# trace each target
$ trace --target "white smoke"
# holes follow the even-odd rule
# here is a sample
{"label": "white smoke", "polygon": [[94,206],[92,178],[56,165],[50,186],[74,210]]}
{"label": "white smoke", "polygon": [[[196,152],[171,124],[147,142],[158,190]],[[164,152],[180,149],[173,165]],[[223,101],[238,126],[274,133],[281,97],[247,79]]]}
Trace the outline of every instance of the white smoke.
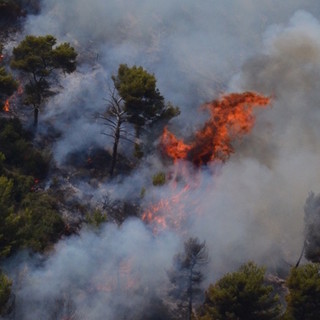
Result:
{"label": "white smoke", "polygon": [[[186,131],[198,123],[196,107],[205,101],[213,99],[220,90],[238,91],[253,90],[273,97],[272,107],[259,111],[253,132],[236,145],[236,152],[226,164],[218,168],[213,165],[199,172],[192,172],[192,179],[199,180],[199,188],[189,190],[184,198],[188,219],[182,235],[175,235],[174,231],[156,236],[139,221],[129,221],[119,229],[109,224],[98,234],[85,230],[78,236],[61,241],[41,267],[32,266],[15,286],[17,311],[21,319],[41,319],[60,296],[69,295],[81,319],[115,319],[119,303],[128,306],[124,290],[112,300],[108,292],[96,290],[91,295],[89,290],[107,282],[110,274],[116,279],[117,262],[123,258],[132,261],[133,278],[141,285],[133,296],[133,309],[142,302],[146,294],[141,288],[153,288],[166,283],[165,273],[186,234],[205,240],[211,256],[207,283],[215,280],[226,271],[232,270],[249,259],[277,268],[281,259],[290,264],[295,264],[303,243],[303,208],[308,192],[320,190],[319,137],[319,120],[320,40],[320,7],[317,1],[292,1],[280,4],[275,1],[225,1],[217,3],[207,0],[199,2],[173,0],[155,4],[148,1],[118,1],[46,0],[39,16],[30,17],[26,22],[25,32],[35,34],[54,34],[60,41],[69,41],[78,48],[80,61],[91,59],[90,66],[81,64],[78,72],[65,78],[61,92],[50,101],[42,115],[45,122],[56,118],[54,125],[63,135],[56,143],[55,154],[60,161],[72,150],[96,143],[101,146],[110,143],[98,132],[102,129],[90,116],[104,109],[104,99],[111,74],[115,73],[119,63],[138,64],[155,73],[161,93],[182,109],[182,115],[172,124],[183,125]],[[159,188],[151,186],[150,173],[165,168],[154,158],[143,170],[144,164],[118,185],[106,183],[89,192],[99,194],[112,189],[126,197],[146,186],[145,202],[154,202],[172,195],[171,185]],[[178,190],[183,189],[185,181],[179,181]],[[170,167],[169,171],[175,172],[178,168]]]}
{"label": "white smoke", "polygon": [[88,1],[80,0],[60,1],[47,0],[43,1],[41,14],[27,19],[25,27],[25,34],[53,34],[61,41],[68,41],[75,45],[81,57],[92,53],[91,60],[98,59],[107,72],[105,76],[109,81],[111,73],[115,73],[120,63],[141,65],[157,76],[159,88],[165,98],[178,105],[183,111],[179,119],[184,123],[192,116],[196,117],[196,107],[203,102],[212,99],[217,92],[225,89],[230,77],[240,70],[242,63],[259,51],[262,44],[262,35],[268,26],[275,23],[286,23],[295,10],[300,9],[310,10],[315,14],[319,13],[318,3],[312,0],[308,1],[295,0],[279,6],[269,1],[230,0],[213,3],[209,0],[199,2],[178,0],[155,3],[146,0],[126,1],[112,0],[108,1],[98,0]]}
{"label": "white smoke", "polygon": [[145,309],[151,308],[148,304],[153,295],[158,295],[167,287],[167,279],[166,270],[170,269],[171,260],[167,258],[172,257],[178,249],[179,239],[172,233],[163,234],[155,238],[140,220],[131,220],[126,222],[120,227],[109,224],[99,231],[89,230],[82,230],[79,236],[72,236],[57,244],[54,251],[46,260],[35,265],[30,263],[20,264],[20,269],[16,272],[15,283],[16,296],[15,303],[15,319],[61,319],[73,316],[79,319],[118,319],[124,311],[131,314],[133,318]]}

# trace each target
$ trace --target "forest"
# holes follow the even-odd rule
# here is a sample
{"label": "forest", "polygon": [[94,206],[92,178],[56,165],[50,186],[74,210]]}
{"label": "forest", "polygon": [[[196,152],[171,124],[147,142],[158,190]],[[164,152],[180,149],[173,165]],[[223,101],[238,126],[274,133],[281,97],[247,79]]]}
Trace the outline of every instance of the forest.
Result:
{"label": "forest", "polygon": [[206,1],[200,2],[173,0],[157,4],[146,1],[98,0],[0,0],[0,320],[78,320],[82,319],[151,320],[312,320],[320,319],[320,141],[319,137],[320,29],[320,5],[314,0],[296,0],[277,8],[273,1]]}

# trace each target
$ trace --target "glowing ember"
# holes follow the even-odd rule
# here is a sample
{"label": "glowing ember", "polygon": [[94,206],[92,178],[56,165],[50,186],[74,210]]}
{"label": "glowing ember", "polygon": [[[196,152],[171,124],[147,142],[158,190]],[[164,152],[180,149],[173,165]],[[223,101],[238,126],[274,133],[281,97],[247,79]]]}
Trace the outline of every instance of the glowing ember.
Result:
{"label": "glowing ember", "polygon": [[183,200],[187,193],[190,189],[190,185],[188,183],[183,189],[178,192],[174,191],[172,196],[165,199],[161,199],[158,203],[150,206],[142,215],[142,220],[152,225],[153,229],[156,233],[169,227],[176,229],[178,229],[185,217],[184,212],[184,205],[185,201]]}
{"label": "glowing ember", "polygon": [[196,133],[192,142],[187,144],[182,140],[176,138],[174,134],[165,129],[161,138],[161,145],[165,153],[174,160],[182,159],[190,161],[197,166],[203,165],[209,162],[218,160],[223,161],[227,160],[234,151],[231,143],[233,139],[241,137],[250,131],[253,127],[255,118],[253,112],[253,107],[264,107],[270,103],[270,99],[252,92],[247,92],[243,93],[232,93],[224,96],[220,99],[203,106],[210,111],[210,118],[205,124],[203,128]]}
{"label": "glowing ember", "polygon": [[137,289],[139,286],[139,279],[133,270],[132,265],[134,259],[131,257],[127,257],[123,259],[120,259],[117,263],[117,268],[113,270],[105,270],[102,274],[102,280],[100,274],[99,278],[94,278],[93,280],[92,287],[89,288],[90,291],[111,292],[119,291],[122,292],[128,292]]}
{"label": "glowing ember", "polygon": [[8,112],[10,111],[10,104],[9,99],[7,99],[3,107],[3,111]]}

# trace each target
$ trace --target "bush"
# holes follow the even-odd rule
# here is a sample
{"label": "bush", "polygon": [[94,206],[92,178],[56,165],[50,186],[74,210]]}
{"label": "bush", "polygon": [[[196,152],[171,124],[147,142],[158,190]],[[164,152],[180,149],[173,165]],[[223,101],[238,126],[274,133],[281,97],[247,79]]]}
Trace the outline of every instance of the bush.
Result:
{"label": "bush", "polygon": [[108,221],[107,216],[107,215],[103,213],[99,210],[94,210],[92,214],[87,214],[86,218],[86,222],[91,225],[95,227],[99,227],[102,224]]}
{"label": "bush", "polygon": [[54,199],[45,193],[29,193],[22,203],[23,211],[20,213],[22,222],[21,226],[17,232],[17,236],[22,239],[22,246],[31,248],[36,251],[42,251],[49,245],[58,240],[64,231],[65,225],[62,218],[58,213]]}
{"label": "bush", "polygon": [[279,319],[281,310],[278,296],[274,294],[273,287],[265,284],[264,279],[265,269],[257,266],[254,263],[250,262],[240,267],[238,271],[232,273],[228,273],[214,285],[210,285],[206,295],[206,300],[201,310],[201,320],[217,319],[236,320],[258,320]]}
{"label": "bush", "polygon": [[308,320],[320,319],[320,265],[311,263],[296,268],[292,268],[287,280],[287,284],[290,292],[286,298],[287,302],[287,310],[285,319]]}
{"label": "bush", "polygon": [[11,286],[12,284],[8,277],[0,270],[0,315],[2,315],[5,311],[10,297],[11,291]]}
{"label": "bush", "polygon": [[158,173],[153,176],[153,185],[156,186],[161,186],[165,184],[166,182],[166,178],[165,173],[161,172]]}
{"label": "bush", "polygon": [[44,155],[39,151],[33,147],[30,141],[32,137],[30,133],[23,129],[19,119],[0,119],[0,152],[6,157],[2,164],[9,169],[14,168],[22,174],[34,176],[40,179],[46,178],[49,168],[49,157]]}

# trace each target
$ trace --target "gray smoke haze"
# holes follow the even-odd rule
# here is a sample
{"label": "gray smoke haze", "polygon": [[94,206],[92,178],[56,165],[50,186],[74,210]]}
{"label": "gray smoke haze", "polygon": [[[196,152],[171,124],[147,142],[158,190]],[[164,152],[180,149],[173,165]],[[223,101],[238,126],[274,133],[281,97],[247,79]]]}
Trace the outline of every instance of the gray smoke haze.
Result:
{"label": "gray smoke haze", "polygon": [[70,237],[56,245],[55,250],[46,261],[39,260],[36,267],[37,258],[30,262],[22,263],[17,271],[17,276],[14,280],[17,289],[15,319],[118,319],[129,313],[134,319],[145,308],[150,308],[152,296],[166,289],[167,283],[166,271],[170,268],[171,260],[167,257],[172,257],[178,249],[179,239],[173,234],[167,233],[155,238],[139,220],[126,221],[120,228],[110,223],[101,231],[83,230],[79,236]]}
{"label": "gray smoke haze", "polygon": [[[158,3],[147,1],[119,1],[46,0],[40,15],[28,18],[24,33],[41,34],[52,33],[61,41],[69,41],[78,48],[81,64],[78,71],[63,80],[61,92],[48,103],[42,115],[44,121],[54,121],[54,126],[62,132],[62,139],[55,144],[55,157],[60,162],[72,150],[85,148],[93,144],[105,146],[111,143],[100,133],[101,129],[92,116],[95,112],[102,112],[111,74],[115,73],[120,63],[138,64],[155,73],[161,93],[182,110],[181,116],[172,122],[172,128],[181,128],[182,133],[190,133],[204,118],[197,113],[197,107],[205,101],[214,99],[221,90],[236,91],[254,90],[273,97],[272,106],[257,113],[257,120],[253,132],[236,144],[236,152],[225,165],[219,166],[213,164],[199,171],[186,167],[190,175],[162,187],[153,187],[150,178],[153,171],[164,170],[174,177],[180,174],[182,164],[166,167],[153,155],[120,184],[104,182],[96,189],[83,182],[80,186],[97,199],[110,190],[125,197],[138,194],[144,186],[147,190],[144,200],[146,207],[180,192],[191,182],[191,188],[182,196],[184,215],[180,227],[155,235],[139,221],[131,220],[119,229],[109,224],[98,234],[84,229],[79,236],[61,241],[55,248],[55,252],[39,267],[31,264],[25,272],[19,271],[15,284],[19,319],[38,319],[64,295],[69,296],[79,319],[116,319],[118,306],[127,298],[126,288],[110,294],[106,289],[98,290],[100,283],[108,287],[110,273],[114,282],[121,259],[130,260],[133,277],[139,283],[139,290],[129,291],[135,308],[142,304],[150,289],[159,285],[159,291],[164,290],[167,283],[165,272],[185,237],[194,236],[206,241],[210,255],[206,284],[215,280],[225,272],[250,259],[276,269],[281,260],[294,265],[303,244],[303,206],[310,190],[320,191],[319,135],[320,31],[320,4],[316,1],[293,1],[282,3],[275,1],[183,1],[175,0]],[[173,201],[170,212],[173,220],[180,219],[181,205]]]}
{"label": "gray smoke haze", "polygon": [[[79,74],[78,88],[74,87],[76,81],[64,81],[64,91],[55,99],[60,105],[55,116],[56,103],[52,100],[47,107],[59,130],[62,130],[64,139],[58,142],[55,154],[60,162],[69,151],[69,146],[80,149],[85,146],[104,140],[97,133],[101,128],[94,125],[90,113],[101,111],[105,105],[103,100],[108,94],[106,83],[110,83],[110,76],[116,73],[119,63],[143,65],[149,72],[153,72],[158,80],[158,85],[165,98],[180,107],[182,111],[181,116],[173,121],[182,124],[183,132],[190,132],[203,120],[197,113],[197,107],[205,101],[212,100],[218,92],[225,91],[230,78],[240,70],[242,64],[261,49],[264,31],[274,23],[285,24],[297,9],[310,10],[314,15],[320,12],[316,1],[290,1],[290,4],[278,4],[272,1],[237,1],[231,0],[213,3],[208,0],[199,2],[178,0],[172,1],[164,1],[158,4],[140,0],[131,2],[115,0],[108,1],[98,0],[91,1],[73,0],[67,1],[43,1],[41,15],[28,17],[25,26],[25,34],[54,34],[59,41],[68,41],[78,49],[79,60],[101,71],[98,76],[92,72],[89,82],[88,67],[80,66],[80,75],[84,68],[86,73],[82,82]],[[64,124],[64,112],[72,115],[68,120],[68,125]],[[79,102],[79,90],[84,99],[83,104]],[[83,132],[87,132],[83,140]],[[86,91],[91,93],[88,97]]]}

